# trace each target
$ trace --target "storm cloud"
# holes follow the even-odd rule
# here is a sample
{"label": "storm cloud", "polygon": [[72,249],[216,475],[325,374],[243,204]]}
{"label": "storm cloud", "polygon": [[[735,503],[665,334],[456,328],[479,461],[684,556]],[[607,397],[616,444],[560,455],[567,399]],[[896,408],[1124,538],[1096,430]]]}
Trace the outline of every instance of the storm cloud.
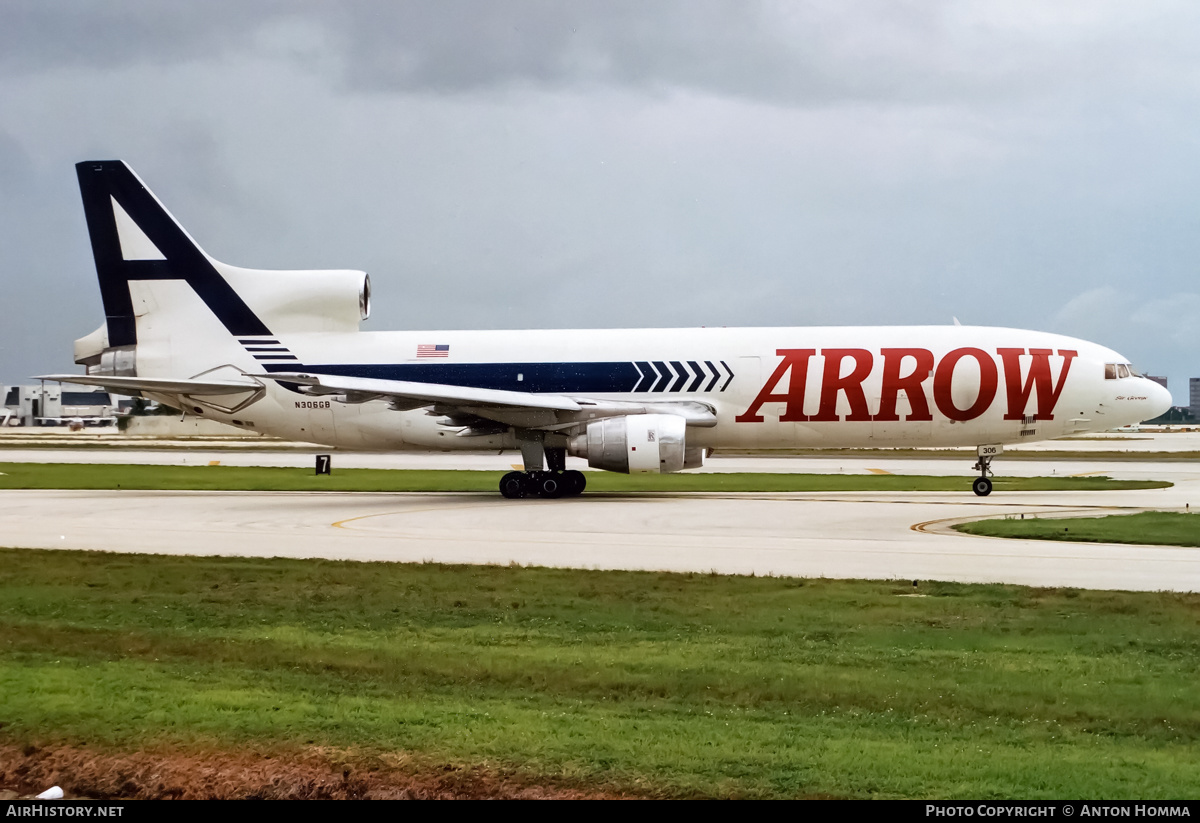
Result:
{"label": "storm cloud", "polygon": [[97,326],[102,316],[71,166],[84,158],[125,158],[211,254],[234,264],[262,267],[355,267],[370,270],[378,292],[372,328],[732,325],[983,323],[1070,332],[1115,347],[1149,372],[1169,374],[1178,402],[1196,374],[1197,226],[1200,7],[1188,3],[888,2],[207,2],[202,4],[10,2],[0,4],[0,274],[5,286],[0,383],[70,368],[70,341]]}

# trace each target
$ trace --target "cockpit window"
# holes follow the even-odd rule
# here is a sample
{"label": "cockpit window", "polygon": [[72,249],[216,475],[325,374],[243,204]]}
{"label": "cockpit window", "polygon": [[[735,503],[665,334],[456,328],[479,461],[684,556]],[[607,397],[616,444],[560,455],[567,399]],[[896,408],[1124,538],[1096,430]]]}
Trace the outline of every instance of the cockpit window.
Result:
{"label": "cockpit window", "polygon": [[1130,372],[1128,366],[1124,364],[1118,364],[1117,369],[1119,378],[1126,378],[1130,376]]}
{"label": "cockpit window", "polygon": [[1130,372],[1132,376],[1141,378],[1145,376],[1131,364],[1128,367]]}
{"label": "cockpit window", "polygon": [[1105,379],[1113,380],[1117,378],[1117,368],[1116,364],[1108,363],[1110,364],[1105,364]]}

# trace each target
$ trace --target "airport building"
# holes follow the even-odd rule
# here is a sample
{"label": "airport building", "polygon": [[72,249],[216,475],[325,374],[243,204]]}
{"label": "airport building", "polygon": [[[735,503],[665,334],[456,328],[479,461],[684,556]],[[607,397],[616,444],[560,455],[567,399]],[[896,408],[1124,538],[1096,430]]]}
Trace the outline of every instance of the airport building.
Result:
{"label": "airport building", "polygon": [[1146,378],[1160,385],[1165,389],[1168,389],[1168,378],[1165,376],[1157,376],[1146,374]]}
{"label": "airport building", "polygon": [[111,425],[115,423],[118,406],[117,398],[107,392],[90,390],[82,391],[67,390],[56,385],[12,386],[0,387],[3,403],[0,407],[0,425],[7,427],[68,425],[73,422],[88,425]]}
{"label": "airport building", "polygon": [[1200,418],[1200,378],[1190,378],[1190,397],[1189,408],[1191,413],[1194,418]]}

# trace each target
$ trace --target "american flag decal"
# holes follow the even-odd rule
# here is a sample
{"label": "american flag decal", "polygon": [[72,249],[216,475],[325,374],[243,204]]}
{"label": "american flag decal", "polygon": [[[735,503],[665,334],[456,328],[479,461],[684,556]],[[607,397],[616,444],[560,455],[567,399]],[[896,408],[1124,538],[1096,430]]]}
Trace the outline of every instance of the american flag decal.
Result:
{"label": "american flag decal", "polygon": [[449,356],[449,350],[450,346],[447,344],[418,344],[417,349],[417,358],[437,357],[444,358]]}

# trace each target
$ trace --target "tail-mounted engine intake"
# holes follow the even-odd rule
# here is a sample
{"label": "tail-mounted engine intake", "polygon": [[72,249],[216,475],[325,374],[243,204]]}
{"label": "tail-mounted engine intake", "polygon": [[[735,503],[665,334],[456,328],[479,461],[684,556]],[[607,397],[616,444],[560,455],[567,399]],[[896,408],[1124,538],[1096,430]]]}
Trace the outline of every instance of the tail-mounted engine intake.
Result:
{"label": "tail-mounted engine intake", "polygon": [[590,467],[621,473],[666,473],[702,467],[705,449],[699,447],[687,448],[685,444],[686,422],[682,416],[667,414],[639,414],[600,420],[588,424],[586,433],[575,437],[569,442],[568,451],[571,455],[586,458]]}
{"label": "tail-mounted engine intake", "polygon": [[273,334],[293,332],[351,332],[359,330],[360,321],[368,319],[370,313],[371,289],[369,276],[365,272],[346,270],[278,271],[244,269],[213,261],[213,265]]}

